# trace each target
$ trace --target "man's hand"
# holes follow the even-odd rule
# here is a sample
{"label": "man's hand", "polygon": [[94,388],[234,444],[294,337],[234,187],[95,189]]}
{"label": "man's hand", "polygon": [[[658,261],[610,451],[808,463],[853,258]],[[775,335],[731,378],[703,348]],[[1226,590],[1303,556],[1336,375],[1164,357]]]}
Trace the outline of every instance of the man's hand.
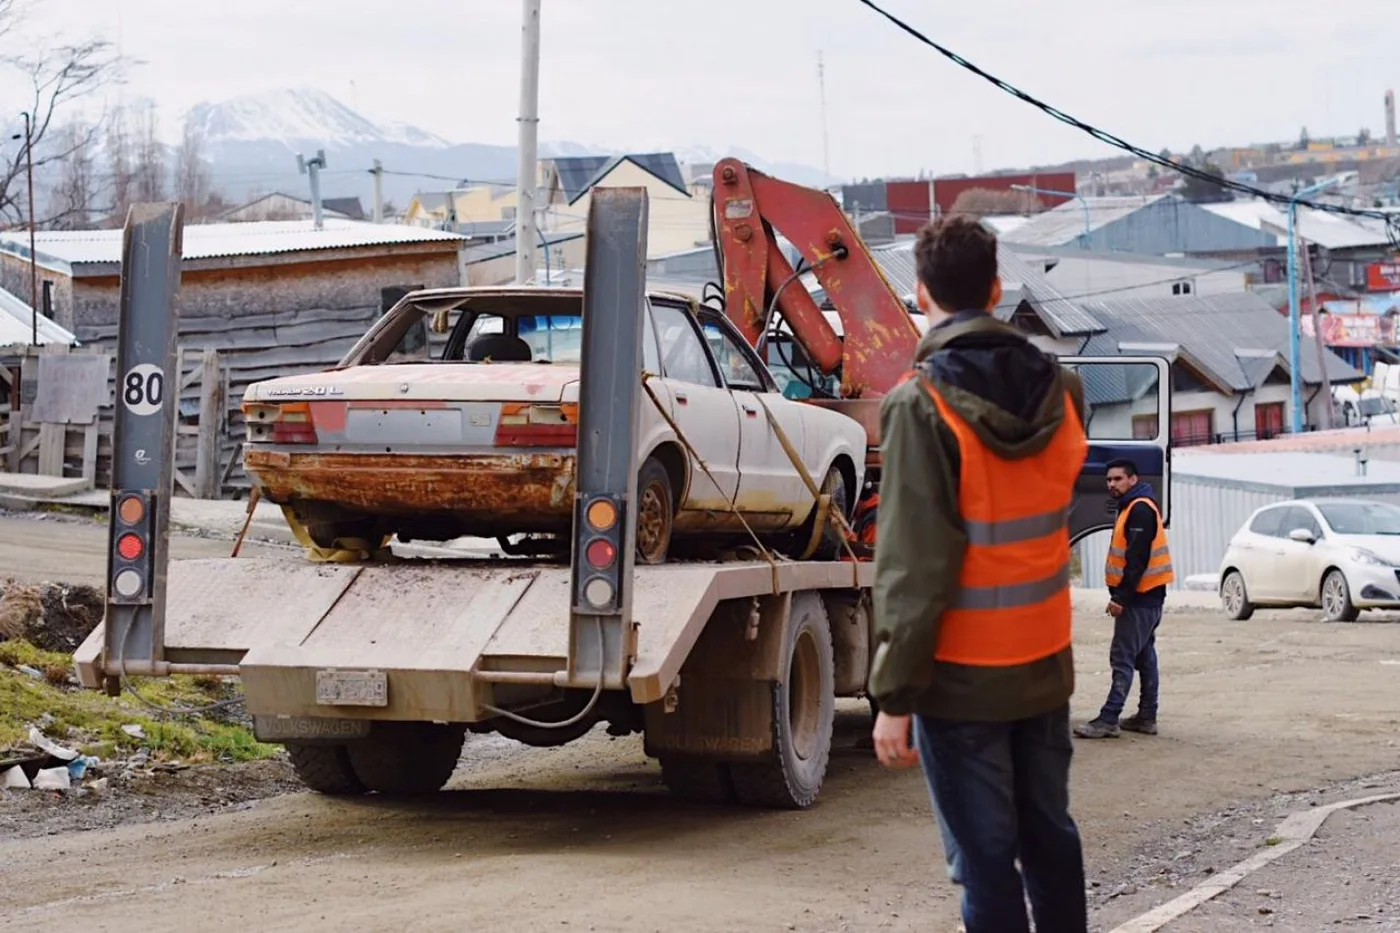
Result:
{"label": "man's hand", "polygon": [[1111,601],[1107,608],[1107,613],[1116,618],[1120,616],[1124,610],[1123,606],[1116,602]]}
{"label": "man's hand", "polygon": [[887,768],[902,769],[910,767],[918,762],[918,752],[910,745],[911,717],[907,715],[895,716],[880,711],[876,719],[873,730],[873,743],[879,762]]}

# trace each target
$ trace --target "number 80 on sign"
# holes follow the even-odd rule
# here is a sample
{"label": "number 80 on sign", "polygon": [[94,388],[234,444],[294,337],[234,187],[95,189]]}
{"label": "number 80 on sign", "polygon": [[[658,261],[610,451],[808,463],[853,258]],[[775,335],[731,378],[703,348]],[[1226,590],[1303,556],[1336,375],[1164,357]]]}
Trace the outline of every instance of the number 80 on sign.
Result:
{"label": "number 80 on sign", "polygon": [[153,364],[144,363],[133,366],[123,377],[119,390],[120,397],[126,409],[134,415],[145,416],[157,414],[163,406],[165,375],[161,368]]}

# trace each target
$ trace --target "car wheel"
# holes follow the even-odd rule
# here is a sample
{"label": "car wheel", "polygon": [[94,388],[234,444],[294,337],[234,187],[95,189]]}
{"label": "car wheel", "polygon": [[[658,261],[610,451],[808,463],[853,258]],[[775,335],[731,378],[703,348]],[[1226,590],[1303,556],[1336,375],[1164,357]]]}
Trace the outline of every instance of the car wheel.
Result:
{"label": "car wheel", "polygon": [[1247,620],[1253,615],[1254,607],[1249,600],[1243,576],[1238,570],[1230,570],[1223,579],[1220,588],[1221,606],[1229,619],[1242,621]]}
{"label": "car wheel", "polygon": [[636,557],[638,562],[645,564],[659,564],[665,561],[669,548],[674,522],[674,498],[669,476],[664,466],[655,457],[649,457],[640,469],[637,490],[637,506]]}
{"label": "car wheel", "polygon": [[1353,603],[1345,576],[1339,569],[1332,569],[1327,572],[1321,584],[1321,602],[1325,621],[1334,622],[1342,621],[1347,622],[1353,621],[1359,616],[1359,611]]}

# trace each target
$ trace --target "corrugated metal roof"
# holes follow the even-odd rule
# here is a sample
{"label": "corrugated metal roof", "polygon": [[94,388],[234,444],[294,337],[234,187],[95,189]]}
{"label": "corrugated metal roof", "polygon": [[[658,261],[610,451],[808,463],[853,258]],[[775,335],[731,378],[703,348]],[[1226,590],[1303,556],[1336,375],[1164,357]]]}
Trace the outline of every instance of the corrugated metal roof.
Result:
{"label": "corrugated metal roof", "polygon": [[1400,463],[1381,460],[1368,460],[1366,475],[1358,475],[1355,458],[1330,454],[1285,452],[1271,453],[1252,452],[1202,453],[1182,449],[1173,452],[1172,465],[1175,476],[1197,480],[1211,480],[1244,488],[1266,487],[1290,497],[1321,496],[1334,489],[1350,489],[1354,495],[1358,487],[1390,486],[1400,488]]}
{"label": "corrugated metal roof", "polygon": [[[1327,249],[1341,249],[1383,245],[1389,242],[1383,229],[1374,229],[1342,215],[1300,207],[1297,212],[1295,229],[1298,236]],[[1206,210],[1245,225],[1277,235],[1281,245],[1286,245],[1287,217],[1286,209],[1269,201],[1255,200],[1202,204]]]}
{"label": "corrugated metal roof", "polygon": [[[0,346],[31,345],[34,331],[34,324],[30,305],[4,289],[0,289]],[[76,336],[41,314],[37,324],[39,344],[76,344]]]}
{"label": "corrugated metal roof", "polygon": [[[321,230],[315,230],[312,221],[259,221],[242,223],[192,224],[184,227],[183,256],[186,260],[259,255],[397,244],[462,241],[462,237],[454,233],[413,226],[383,224],[327,218]],[[87,264],[115,264],[121,261],[123,230],[44,231],[36,234],[36,248],[41,262],[47,258],[72,266]],[[0,250],[28,258],[27,238],[12,234],[0,234]]]}
{"label": "corrugated metal roof", "polygon": [[1048,211],[1032,216],[1029,220],[1006,235],[1008,240],[1020,244],[1051,246],[1061,246],[1074,242],[1086,233],[1094,231],[1163,199],[1165,194],[1146,197],[1092,197],[1065,202]]}
{"label": "corrugated metal roof", "polygon": [[[1086,310],[1108,327],[1106,331],[1091,338],[1084,350],[1086,354],[1119,355],[1121,343],[1150,343],[1174,345],[1204,370],[1206,376],[1239,393],[1256,387],[1276,365],[1269,360],[1278,359],[1286,369],[1288,354],[1288,321],[1260,297],[1248,292],[1201,296],[1172,296],[1161,298],[1132,298],[1085,303]],[[1326,351],[1329,377],[1336,383],[1359,381],[1363,376],[1334,353]],[[1098,404],[1124,400],[1120,386],[1086,382],[1086,390]],[[1321,382],[1315,351],[1301,353],[1301,372],[1304,383],[1311,385]],[[1110,367],[1094,367],[1099,374]]]}

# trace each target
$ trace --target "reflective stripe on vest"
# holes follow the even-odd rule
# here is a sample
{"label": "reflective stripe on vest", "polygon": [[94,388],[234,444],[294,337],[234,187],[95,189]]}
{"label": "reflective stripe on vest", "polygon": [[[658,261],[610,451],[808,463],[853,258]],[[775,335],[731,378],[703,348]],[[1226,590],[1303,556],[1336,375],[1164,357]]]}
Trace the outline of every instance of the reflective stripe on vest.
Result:
{"label": "reflective stripe on vest", "polygon": [[1066,417],[1042,452],[1020,460],[1004,460],[991,451],[927,378],[919,378],[957,442],[960,462],[958,506],[968,540],[954,603],[942,616],[935,653],[936,660],[972,666],[1009,667],[1052,656],[1070,646],[1072,635],[1068,515],[1076,482],[1087,455],[1087,440],[1071,395],[1065,392]]}
{"label": "reflective stripe on vest", "polygon": [[1130,501],[1121,507],[1115,525],[1105,561],[1105,582],[1108,587],[1118,587],[1122,582],[1126,566],[1127,544],[1126,525],[1130,511],[1137,502],[1146,502],[1157,517],[1157,530],[1153,540],[1148,564],[1134,591],[1140,593],[1171,583],[1175,579],[1167,539],[1160,512],[1154,501],[1144,496]]}

